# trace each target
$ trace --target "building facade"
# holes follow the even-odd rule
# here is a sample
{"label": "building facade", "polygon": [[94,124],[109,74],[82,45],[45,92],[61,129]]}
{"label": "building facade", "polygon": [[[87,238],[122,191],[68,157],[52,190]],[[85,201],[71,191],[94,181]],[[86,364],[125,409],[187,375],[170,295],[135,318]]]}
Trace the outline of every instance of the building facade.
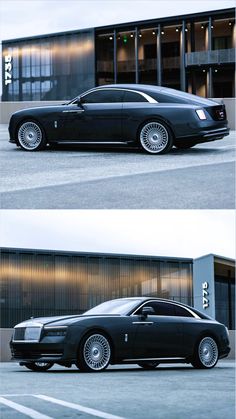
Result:
{"label": "building facade", "polygon": [[4,41],[2,45],[3,55],[3,92],[2,101],[68,100],[97,85],[102,85],[112,83],[133,83],[156,84],[178,89],[203,96],[222,98],[235,96],[235,30],[234,9],[225,9],[194,14],[120,24],[75,31]]}
{"label": "building facade", "polygon": [[210,255],[194,260],[192,259],[148,256],[91,253],[2,248],[1,253],[1,321],[0,328],[10,328],[24,319],[31,317],[82,313],[97,304],[109,299],[131,296],[152,296],[171,299],[192,305],[222,322],[232,329],[235,328],[234,320],[235,314],[234,298],[235,288],[234,277],[235,269],[233,260]]}

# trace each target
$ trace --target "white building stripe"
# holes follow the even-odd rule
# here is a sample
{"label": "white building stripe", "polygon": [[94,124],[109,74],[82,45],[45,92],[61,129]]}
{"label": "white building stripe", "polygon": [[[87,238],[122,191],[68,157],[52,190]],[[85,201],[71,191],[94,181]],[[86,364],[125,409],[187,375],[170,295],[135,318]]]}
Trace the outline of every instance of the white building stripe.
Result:
{"label": "white building stripe", "polygon": [[60,405],[66,407],[80,411],[94,416],[106,419],[125,419],[122,417],[110,414],[94,409],[82,406],[82,405],[64,401],[47,396],[43,395],[34,395],[34,397]]}
{"label": "white building stripe", "polygon": [[10,400],[8,400],[2,397],[0,397],[0,403],[5,405],[31,418],[36,419],[52,419],[52,418],[41,413],[37,411],[14,402]]}

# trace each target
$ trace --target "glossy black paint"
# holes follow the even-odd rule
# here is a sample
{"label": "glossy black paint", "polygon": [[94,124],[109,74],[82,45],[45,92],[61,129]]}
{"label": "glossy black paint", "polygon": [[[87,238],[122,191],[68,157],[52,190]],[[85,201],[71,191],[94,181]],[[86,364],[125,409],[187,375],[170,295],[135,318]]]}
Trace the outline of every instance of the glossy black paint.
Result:
{"label": "glossy black paint", "polygon": [[[110,303],[122,304],[126,303],[132,304],[132,308],[128,307],[119,314],[95,314],[88,312],[82,315],[39,318],[27,321],[39,323],[43,326],[39,341],[35,343],[11,340],[10,345],[13,359],[24,364],[30,362],[50,362],[70,366],[77,361],[80,346],[84,337],[93,332],[104,334],[110,340],[112,351],[111,363],[138,363],[138,360],[156,358],[161,362],[166,362],[166,358],[176,362],[192,362],[196,345],[203,336],[212,336],[218,344],[219,358],[226,357],[230,350],[227,332],[225,326],[196,310],[184,304],[157,298],[139,297],[114,300]],[[175,315],[142,315],[142,306],[156,306],[157,302],[161,310],[174,310]],[[56,331],[66,327],[65,336],[48,336],[47,327]]]}
{"label": "glossy black paint", "polygon": [[[126,84],[101,86],[84,93],[68,104],[27,109],[16,112],[11,117],[9,125],[10,141],[19,145],[18,136],[19,126],[25,121],[34,121],[40,125],[46,138],[46,143],[61,142],[116,142],[135,146],[139,146],[139,134],[142,127],[147,121],[158,121],[164,124],[169,129],[172,136],[174,145],[194,145],[198,143],[220,139],[229,134],[229,130],[224,105],[220,105],[214,101],[167,88],[149,85],[131,84]],[[94,92],[101,96],[101,92],[106,93],[108,98],[106,103],[90,103],[88,97]],[[196,113],[197,109],[203,109],[206,115],[206,120],[200,120]],[[130,98],[126,97],[130,91],[139,93]],[[149,95],[151,102],[139,94]],[[126,100],[134,100],[129,102]]]}

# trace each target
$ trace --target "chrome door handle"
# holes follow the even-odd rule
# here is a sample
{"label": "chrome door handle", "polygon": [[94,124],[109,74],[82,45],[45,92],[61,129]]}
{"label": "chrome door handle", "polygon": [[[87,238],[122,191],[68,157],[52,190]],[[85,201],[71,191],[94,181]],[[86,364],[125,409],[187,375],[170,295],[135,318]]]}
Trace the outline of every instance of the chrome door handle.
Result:
{"label": "chrome door handle", "polygon": [[151,325],[155,322],[149,322],[135,321],[137,322],[132,322],[132,324],[147,325]]}

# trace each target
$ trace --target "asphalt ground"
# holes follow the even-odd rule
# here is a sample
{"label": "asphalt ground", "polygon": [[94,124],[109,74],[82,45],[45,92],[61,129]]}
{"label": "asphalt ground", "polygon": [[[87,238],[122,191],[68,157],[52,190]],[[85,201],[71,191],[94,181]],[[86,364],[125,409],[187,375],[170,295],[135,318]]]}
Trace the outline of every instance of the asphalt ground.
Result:
{"label": "asphalt ground", "polygon": [[146,154],[136,149],[89,147],[74,145],[70,146],[60,145],[55,149],[49,149],[39,152],[25,152],[8,141],[7,125],[0,125],[1,183],[1,209],[55,209],[59,208],[68,209],[117,209],[121,208],[130,209],[154,209],[158,208],[197,209],[234,209],[235,198],[234,185],[235,179],[234,168],[236,131],[231,132],[230,136],[218,141],[202,144],[188,150],[178,150],[174,148],[168,155],[155,156]]}
{"label": "asphalt ground", "polygon": [[0,363],[0,381],[1,385],[0,396],[1,419],[25,418],[30,417],[38,419],[63,418],[78,418],[87,419],[97,417],[112,419],[124,418],[129,419],[223,419],[235,419],[235,404],[234,381],[235,375],[234,362],[229,360],[219,361],[216,367],[210,370],[197,370],[185,364],[164,364],[151,371],[145,371],[135,365],[119,366],[111,366],[103,373],[81,373],[75,368],[67,369],[56,365],[46,373],[31,372],[15,363]]}

